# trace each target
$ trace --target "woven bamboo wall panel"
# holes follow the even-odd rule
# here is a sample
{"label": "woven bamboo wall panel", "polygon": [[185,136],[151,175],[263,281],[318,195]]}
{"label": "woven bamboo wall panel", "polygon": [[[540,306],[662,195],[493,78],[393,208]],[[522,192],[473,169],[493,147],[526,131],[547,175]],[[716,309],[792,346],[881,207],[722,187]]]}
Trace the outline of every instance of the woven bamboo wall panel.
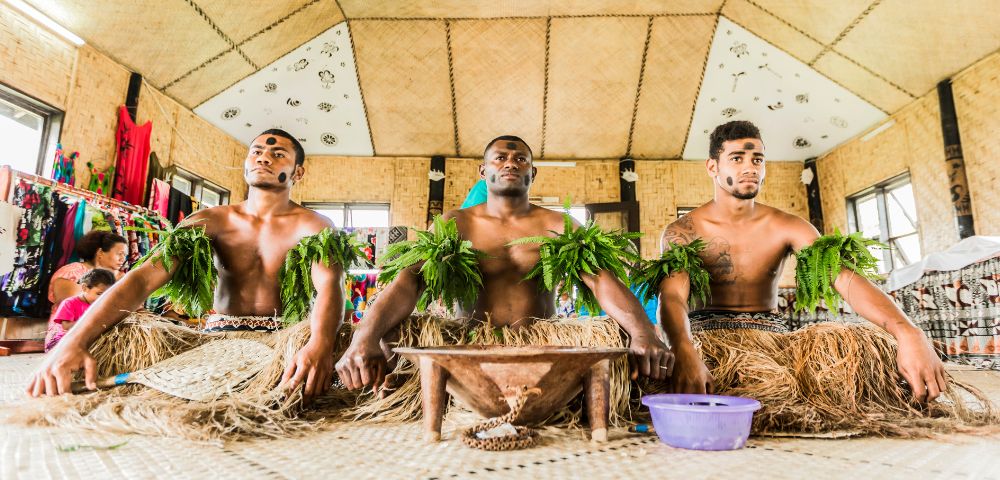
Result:
{"label": "woven bamboo wall panel", "polygon": [[[262,67],[269,64],[345,19],[336,4],[335,0],[320,0],[314,3],[302,1],[293,3],[302,3],[306,6],[269,30],[261,33],[240,47],[248,56],[253,61]],[[284,16],[274,16],[279,19]]]}
{"label": "woven bamboo wall panel", "polygon": [[226,88],[254,71],[252,67],[242,59],[240,55],[234,51],[230,51],[214,61],[195,71],[178,82],[166,89],[166,93],[177,99],[188,109],[192,109]]}
{"label": "woven bamboo wall panel", "polygon": [[308,156],[305,164],[306,174],[302,181],[295,186],[292,191],[294,200],[300,202],[357,202],[388,203],[392,201],[396,170],[394,158],[375,158],[330,156]]}
{"label": "woven bamboo wall panel", "polygon": [[936,92],[932,91],[909,106],[900,114],[901,122],[906,131],[910,174],[916,202],[921,243],[924,253],[938,252],[947,249],[959,240],[954,218],[954,211],[949,190],[949,182],[943,147],[943,141],[938,98]]}
{"label": "woven bamboo wall panel", "polygon": [[668,224],[676,219],[675,195],[673,178],[674,170],[674,162],[666,161],[642,161],[636,163],[635,171],[639,177],[636,192],[636,196],[640,206],[640,229],[644,234],[641,240],[641,251],[644,258],[654,258],[659,256],[660,250],[659,238],[663,230]]}
{"label": "woven bamboo wall panel", "polygon": [[550,63],[545,152],[547,157],[600,158],[617,158],[625,153],[648,21],[643,18],[586,18],[582,19],[553,19],[551,27]]}
{"label": "woven bamboo wall panel", "polygon": [[65,109],[76,56],[76,48],[71,44],[60,37],[10,9],[6,4],[0,4],[0,82],[41,100],[59,109]]}
{"label": "woven bamboo wall panel", "polygon": [[168,162],[170,157],[172,144],[174,140],[174,132],[171,126],[176,124],[178,110],[183,108],[176,102],[157,90],[149,88],[145,84],[140,88],[139,101],[136,113],[136,123],[140,125],[152,120],[153,125],[150,138],[150,144],[151,152],[155,152],[162,165]]}
{"label": "woven bamboo wall panel", "polygon": [[997,161],[1000,157],[1000,147],[996,137],[1000,129],[1000,54],[993,54],[956,78],[953,85],[955,99],[973,205],[976,233],[980,235],[1000,235],[1000,190],[997,186],[1000,181],[1000,171],[997,167]]}
{"label": "woven bamboo wall panel", "polygon": [[118,108],[124,101],[128,86],[129,72],[120,65],[88,46],[79,47],[76,71],[69,95],[61,136],[62,145],[69,151],[78,150],[81,154],[76,163],[76,185],[86,187],[91,177],[85,163],[90,161],[102,171],[114,164],[116,152],[115,135],[118,123]]}
{"label": "woven bamboo wall panel", "polygon": [[[235,13],[247,8],[251,5],[241,0],[211,0],[197,3],[202,9],[227,36],[238,43],[270,25],[276,19],[283,18],[305,4],[309,3],[309,0],[272,0],[265,2],[256,2],[252,3],[253,15],[239,15]],[[299,42],[287,50],[290,50],[304,42]],[[314,21],[320,19],[314,17]]]}
{"label": "woven bamboo wall panel", "polygon": [[722,15],[745,28],[749,31],[804,62],[809,62],[822,51],[823,45],[801,33],[789,25],[763,11],[746,0],[728,0],[721,11]]}
{"label": "woven bamboo wall panel", "polygon": [[380,21],[358,21],[351,24],[361,85],[367,106],[368,118],[376,154],[385,156],[406,155],[412,152],[446,154],[455,152],[452,110],[449,82],[446,34],[444,21],[416,21],[402,22]]}
{"label": "woven bamboo wall panel", "polygon": [[385,203],[390,205],[390,220],[392,225],[411,226],[425,228],[428,194],[427,172],[429,168],[429,158],[404,158],[382,157],[375,158],[334,156],[309,156],[305,164],[306,174],[302,181],[292,188],[293,201],[301,202]]}
{"label": "woven bamboo wall panel", "polygon": [[[141,0],[118,2],[94,2],[90,0],[28,0],[27,2],[45,13],[59,24],[86,39],[100,50],[111,53],[115,59],[130,69],[141,72],[154,85],[161,87],[220,52],[227,50],[229,46],[195,10],[181,1],[171,8],[163,8],[163,2],[154,0]],[[155,41],[149,36],[155,34]]]}
{"label": "woven bamboo wall panel", "polygon": [[541,146],[544,93],[546,20],[542,19],[517,20],[469,21],[453,22],[452,29],[453,59],[457,116],[459,127],[460,155],[467,157],[480,157],[487,141],[502,134],[518,135],[526,141],[538,155]]}
{"label": "woven bamboo wall panel", "polygon": [[977,60],[996,50],[1000,40],[1000,10],[994,0],[968,0],[960,2],[941,2],[937,0],[887,0],[882,2],[836,46],[836,50],[854,59],[903,87],[912,94],[921,95],[929,91],[941,80],[961,70]]}
{"label": "woven bamboo wall panel", "polygon": [[585,2],[570,0],[544,1],[532,0],[509,0],[502,2],[490,0],[412,0],[408,1],[390,0],[340,0],[346,16],[353,18],[376,17],[403,18],[489,18],[506,17],[596,15],[608,14],[627,15],[651,15],[681,13],[711,14],[716,12],[723,0],[650,0],[636,1],[604,0],[589,0]]}
{"label": "woven bamboo wall panel", "polygon": [[[565,198],[570,198],[572,205],[582,205],[588,203],[617,202],[620,198],[617,160],[578,162],[575,167],[538,167],[538,172],[529,192],[530,197],[553,197],[558,199],[555,203],[561,205]],[[481,163],[481,159],[470,159],[450,158],[446,160],[445,211],[459,208],[471,188],[479,179],[478,167]]]}
{"label": "woven bamboo wall panel", "polygon": [[444,210],[445,212],[459,208],[464,201],[468,193],[474,184],[480,179],[479,172],[479,166],[482,162],[482,159],[470,158],[448,158],[446,161],[444,201]]}
{"label": "woven bamboo wall panel", "polygon": [[422,228],[426,228],[426,221],[428,198],[428,180],[427,173],[430,167],[430,160],[426,158],[395,158],[395,174],[391,204],[391,219],[392,225]]}
{"label": "woven bamboo wall panel", "polygon": [[827,44],[832,43],[844,29],[871,4],[872,0],[842,0],[835,2],[823,0],[755,0],[756,4],[784,20],[793,24],[820,42]]}
{"label": "woven bamboo wall panel", "polygon": [[176,165],[181,167],[230,190],[230,203],[237,203],[246,198],[247,189],[242,173],[244,160],[248,155],[247,147],[186,109],[180,108],[177,114],[177,132],[173,141],[170,155],[166,162],[170,165]]}
{"label": "woven bamboo wall panel", "polygon": [[681,156],[691,115],[698,93],[699,79],[690,73],[689,66],[704,64],[713,37],[715,17],[662,17],[654,20],[634,129],[631,154],[635,158],[675,158]]}
{"label": "woven bamboo wall panel", "polygon": [[856,139],[841,146],[819,160],[817,164],[822,199],[826,234],[837,228],[848,232],[847,199],[854,194],[902,173],[909,172],[915,197],[919,233],[923,255],[947,249],[958,240],[948,187],[936,93],[931,92],[891,117],[895,124],[867,141]]}
{"label": "woven bamboo wall panel", "polygon": [[913,98],[909,95],[854,63],[835,51],[830,51],[823,55],[814,65],[815,69],[873,104],[884,111],[889,112],[894,112],[911,102]]}

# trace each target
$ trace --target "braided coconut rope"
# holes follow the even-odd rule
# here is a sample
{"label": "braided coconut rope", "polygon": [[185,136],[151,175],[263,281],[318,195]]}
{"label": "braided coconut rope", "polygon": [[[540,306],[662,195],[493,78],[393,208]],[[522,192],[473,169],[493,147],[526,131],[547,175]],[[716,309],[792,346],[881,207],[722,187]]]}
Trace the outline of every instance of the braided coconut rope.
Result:
{"label": "braided coconut rope", "polygon": [[462,431],[461,438],[464,444],[473,448],[489,451],[505,451],[529,448],[536,445],[539,435],[537,431],[525,426],[513,426],[515,433],[489,438],[480,439],[476,434],[480,432],[485,432],[505,424],[511,424],[520,414],[524,407],[529,396],[541,394],[541,390],[537,388],[530,389],[522,385],[517,391],[513,400],[507,399],[511,406],[511,411],[502,416],[491,418],[476,424]]}

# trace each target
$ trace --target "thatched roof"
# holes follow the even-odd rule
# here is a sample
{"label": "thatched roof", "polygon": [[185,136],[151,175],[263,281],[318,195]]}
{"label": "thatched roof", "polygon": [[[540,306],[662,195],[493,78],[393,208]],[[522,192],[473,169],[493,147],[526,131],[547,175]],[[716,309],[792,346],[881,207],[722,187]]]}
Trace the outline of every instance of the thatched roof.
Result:
{"label": "thatched roof", "polygon": [[710,127],[731,118],[751,119],[761,125],[771,159],[796,160],[818,155],[873,125],[951,75],[1000,48],[1000,5],[991,0],[944,2],[937,0],[520,0],[275,0],[252,2],[229,0],[26,0],[242,142],[262,129],[280,125],[304,139],[309,154],[479,156],[486,140],[503,133],[525,137],[538,155],[553,158],[704,158]]}

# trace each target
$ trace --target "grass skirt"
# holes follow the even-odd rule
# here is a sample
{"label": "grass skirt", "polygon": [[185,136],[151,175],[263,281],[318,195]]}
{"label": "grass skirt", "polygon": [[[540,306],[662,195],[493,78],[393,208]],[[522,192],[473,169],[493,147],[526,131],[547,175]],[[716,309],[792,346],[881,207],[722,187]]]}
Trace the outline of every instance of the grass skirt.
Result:
{"label": "grass skirt", "polygon": [[[237,439],[247,437],[285,437],[315,427],[318,418],[346,421],[406,422],[420,419],[420,387],[415,365],[400,358],[393,373],[399,387],[383,396],[334,389],[309,410],[302,410],[300,392],[286,393],[275,388],[291,357],[309,340],[308,321],[276,332],[204,333],[178,326],[151,315],[134,314],[99,338],[90,350],[97,360],[100,377],[138,370],[202,344],[221,338],[251,338],[267,344],[277,352],[268,366],[237,393],[211,402],[195,402],[177,398],[140,385],[130,385],[92,393],[32,399],[7,409],[6,420],[29,424],[90,428],[104,431],[171,436],[195,440]],[[754,416],[754,433],[795,432],[813,433],[848,430],[857,433],[902,436],[926,435],[938,431],[960,431],[998,422],[997,413],[981,391],[950,379],[950,392],[923,409],[910,405],[896,369],[894,340],[882,331],[866,325],[823,323],[786,334],[738,327],[697,332],[697,343],[715,378],[719,393],[757,398],[765,407]],[[422,315],[404,320],[399,329],[399,346],[433,346],[463,344],[546,345],[612,347],[626,347],[629,339],[613,320],[606,318],[535,320],[514,328],[495,328],[487,324]],[[662,393],[668,390],[667,384],[630,380],[627,360],[622,358],[612,363],[609,420],[614,427],[645,420],[637,400],[644,393]],[[547,420],[546,424],[576,424],[583,418],[583,402],[578,398]],[[338,340],[337,357],[346,349],[350,334],[345,329]]]}

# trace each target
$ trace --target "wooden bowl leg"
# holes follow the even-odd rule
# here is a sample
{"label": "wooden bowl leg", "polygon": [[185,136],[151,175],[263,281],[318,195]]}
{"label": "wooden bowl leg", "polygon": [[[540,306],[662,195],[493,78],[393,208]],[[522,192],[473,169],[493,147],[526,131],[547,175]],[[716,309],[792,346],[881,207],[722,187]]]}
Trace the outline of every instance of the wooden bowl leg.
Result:
{"label": "wooden bowl leg", "polygon": [[421,387],[421,398],[425,435],[425,439],[430,442],[440,441],[442,420],[448,399],[446,390],[447,380],[447,372],[429,358],[423,357],[420,361],[419,367]]}
{"label": "wooden bowl leg", "polygon": [[606,359],[598,362],[591,367],[589,373],[583,378],[584,386],[586,410],[592,433],[592,441],[606,442],[608,438],[608,420],[610,404],[610,360]]}

